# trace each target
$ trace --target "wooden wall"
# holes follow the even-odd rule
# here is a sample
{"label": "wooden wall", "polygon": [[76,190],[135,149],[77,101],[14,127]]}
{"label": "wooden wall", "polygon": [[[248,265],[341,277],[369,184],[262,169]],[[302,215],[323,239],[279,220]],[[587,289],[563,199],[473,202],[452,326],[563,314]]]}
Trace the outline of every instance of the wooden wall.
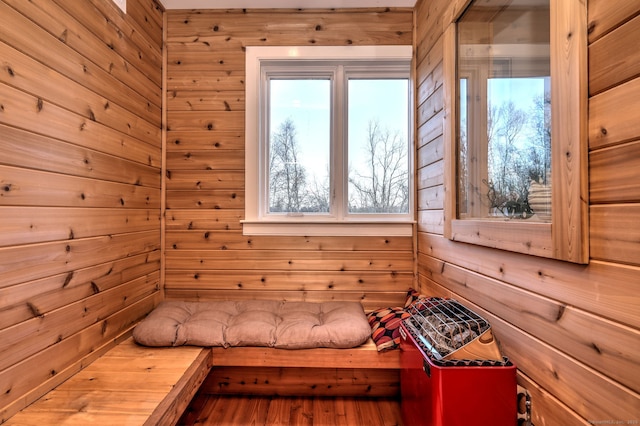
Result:
{"label": "wooden wall", "polygon": [[[640,419],[640,361],[640,243],[640,185],[636,174],[640,163],[640,57],[635,44],[640,28],[640,4],[623,0],[589,0],[589,148],[591,262],[587,267],[448,241],[442,237],[443,152],[442,121],[442,16],[449,0],[419,0],[414,11],[403,9],[167,12],[167,93],[162,92],[162,12],[152,0],[129,1],[127,16],[107,0],[0,0],[0,422],[89,362],[159,301],[160,272],[166,273],[166,295],[171,298],[202,299],[269,297],[296,300],[359,299],[369,308],[399,303],[406,289],[414,283],[414,238],[368,237],[244,237],[240,222],[244,215],[244,47],[251,45],[290,45],[411,44],[414,38],[412,20],[415,12],[417,114],[418,280],[424,294],[452,295],[488,316],[506,352],[519,367],[519,382],[532,393],[535,425],[579,425]],[[161,188],[162,148],[162,96],[167,96],[166,193]],[[165,272],[160,268],[162,196],[166,194]]]}
{"label": "wooden wall", "polygon": [[452,296],[475,308],[489,319],[506,353],[519,366],[518,381],[532,393],[533,421],[536,426],[607,424],[636,424],[640,419],[640,219],[640,182],[637,171],[640,166],[640,54],[636,46],[640,29],[640,3],[623,0],[590,0],[588,4],[589,34],[589,107],[590,263],[586,266],[572,264],[454,242],[443,238],[443,161],[444,143],[443,137],[442,48],[443,14],[450,0],[419,0],[416,6],[416,30],[418,117],[417,149],[418,215],[418,278],[421,291],[427,294]]}
{"label": "wooden wall", "polygon": [[110,0],[0,0],[0,422],[87,364],[153,307],[160,297],[161,128],[162,86],[162,10],[151,0],[128,1],[128,15],[122,14]]}
{"label": "wooden wall", "polygon": [[240,220],[244,218],[244,175],[245,47],[275,45],[372,45],[413,44],[412,9],[356,9],[350,10],[279,10],[167,11],[167,98],[166,249],[166,297],[183,299],[236,299],[256,297],[292,300],[361,300],[367,309],[400,302],[414,280],[414,246],[412,237],[276,237],[243,235]]}

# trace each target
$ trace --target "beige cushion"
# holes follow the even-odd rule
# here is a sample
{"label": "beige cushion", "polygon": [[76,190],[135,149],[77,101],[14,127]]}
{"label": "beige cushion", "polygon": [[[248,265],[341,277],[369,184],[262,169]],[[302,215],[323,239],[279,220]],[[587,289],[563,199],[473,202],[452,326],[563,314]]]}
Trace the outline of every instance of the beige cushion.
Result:
{"label": "beige cushion", "polygon": [[137,343],[147,346],[177,346],[184,345],[207,346],[266,346],[278,348],[296,349],[322,347],[339,348],[348,348],[358,346],[366,341],[371,335],[371,330],[361,304],[357,302],[327,302],[321,303],[260,300],[197,302],[171,301],[164,301],[134,328],[133,336]]}

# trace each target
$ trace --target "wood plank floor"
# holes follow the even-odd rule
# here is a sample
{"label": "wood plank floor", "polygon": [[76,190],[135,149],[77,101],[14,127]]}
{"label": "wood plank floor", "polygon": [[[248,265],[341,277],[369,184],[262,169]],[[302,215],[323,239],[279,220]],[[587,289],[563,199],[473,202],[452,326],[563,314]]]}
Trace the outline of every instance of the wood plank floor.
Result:
{"label": "wood plank floor", "polygon": [[374,426],[378,425],[387,426],[402,425],[400,406],[398,399],[385,398],[321,397],[303,397],[212,395],[198,394],[178,423],[182,426],[199,425],[241,426],[250,425],[286,425],[327,426],[341,425],[356,426],[361,425]]}

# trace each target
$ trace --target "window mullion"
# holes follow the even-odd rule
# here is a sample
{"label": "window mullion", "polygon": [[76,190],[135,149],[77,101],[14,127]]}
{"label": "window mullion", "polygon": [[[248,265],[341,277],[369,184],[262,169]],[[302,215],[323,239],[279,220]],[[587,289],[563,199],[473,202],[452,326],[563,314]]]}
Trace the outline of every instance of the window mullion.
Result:
{"label": "window mullion", "polygon": [[331,151],[332,161],[331,165],[332,169],[332,208],[337,220],[343,220],[347,213],[347,185],[346,178],[348,174],[347,142],[346,115],[346,87],[344,66],[337,65],[334,72],[332,100],[332,132]]}
{"label": "window mullion", "polygon": [[269,76],[266,70],[262,70],[260,74],[259,96],[258,100],[259,106],[259,127],[258,134],[261,140],[258,145],[259,153],[258,182],[257,182],[259,194],[258,206],[259,210],[259,217],[263,218],[268,215],[269,192],[269,140],[270,128],[269,123],[270,119],[269,102],[270,104]]}

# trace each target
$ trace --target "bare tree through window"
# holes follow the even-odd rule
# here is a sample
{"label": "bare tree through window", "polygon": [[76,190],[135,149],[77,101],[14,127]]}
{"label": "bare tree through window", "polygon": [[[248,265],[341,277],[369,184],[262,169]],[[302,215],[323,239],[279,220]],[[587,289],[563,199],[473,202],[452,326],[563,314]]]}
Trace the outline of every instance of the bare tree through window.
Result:
{"label": "bare tree through window", "polygon": [[272,136],[270,145],[269,168],[269,207],[271,212],[300,212],[305,206],[305,190],[307,175],[305,168],[300,163],[300,156],[295,126],[291,119],[286,119]]}
{"label": "bare tree through window", "polygon": [[366,160],[364,168],[350,171],[349,176],[349,208],[351,213],[406,213],[408,209],[409,194],[408,185],[408,174],[407,143],[401,136],[399,131],[382,128],[378,120],[371,120],[368,124],[366,135],[366,142],[362,158]]}
{"label": "bare tree through window", "polygon": [[521,103],[521,107],[510,101],[498,105],[488,104],[487,121],[488,159],[489,165],[486,183],[489,206],[496,213],[510,217],[529,218],[534,212],[529,203],[529,194],[532,183],[547,184],[551,159],[551,142],[549,112],[550,103],[548,95],[531,98],[529,109]]}
{"label": "bare tree through window", "polygon": [[[366,160],[349,173],[349,213],[407,213],[409,204],[408,165],[407,141],[402,138],[399,131],[393,131],[381,127],[378,121],[372,120],[368,125],[363,155],[359,158]],[[295,123],[290,118],[282,122],[271,137],[269,159],[269,212],[290,213],[317,212],[328,212],[330,208],[329,171],[323,176],[310,175],[300,160],[300,152]]]}

